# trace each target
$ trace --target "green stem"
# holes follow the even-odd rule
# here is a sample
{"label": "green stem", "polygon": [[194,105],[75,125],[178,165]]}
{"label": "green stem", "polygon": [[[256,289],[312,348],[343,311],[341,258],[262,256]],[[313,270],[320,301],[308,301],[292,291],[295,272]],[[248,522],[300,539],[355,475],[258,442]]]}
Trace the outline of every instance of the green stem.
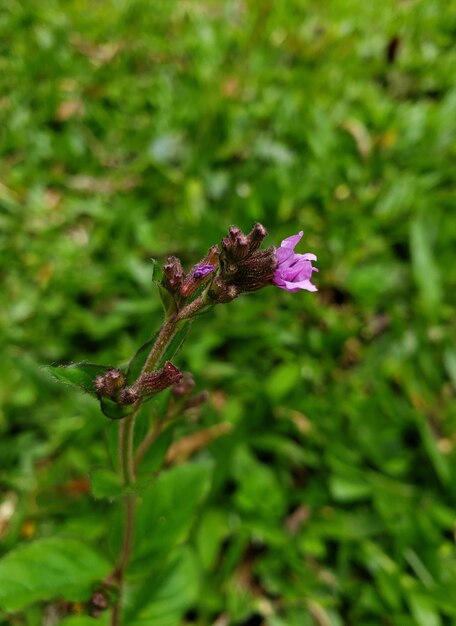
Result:
{"label": "green stem", "polygon": [[[145,453],[160,431],[162,425],[159,421],[157,429],[148,435],[140,445],[135,459],[134,441],[135,421],[141,406],[140,403],[133,413],[120,421],[119,426],[119,470],[124,486],[133,486],[136,481],[136,474],[135,470]],[[133,545],[136,502],[136,496],[133,492],[125,497],[124,529],[123,540],[115,575],[118,582],[118,597],[113,609],[111,619],[111,626],[122,626],[121,609],[125,575],[131,555]],[[202,295],[172,317],[165,321],[147,358],[141,374],[152,371],[156,368],[168,347],[179,329],[179,323],[186,320],[199,310],[204,304]]]}

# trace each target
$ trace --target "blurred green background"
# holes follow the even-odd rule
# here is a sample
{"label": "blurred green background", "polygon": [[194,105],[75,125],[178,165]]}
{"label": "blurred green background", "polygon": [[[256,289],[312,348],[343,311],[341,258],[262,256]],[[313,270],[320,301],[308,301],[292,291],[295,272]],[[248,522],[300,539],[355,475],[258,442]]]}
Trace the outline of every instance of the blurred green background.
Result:
{"label": "blurred green background", "polygon": [[[199,587],[173,623],[224,626],[441,626],[456,624],[456,357],[454,315],[456,296],[456,80],[456,2],[447,0],[365,2],[361,0],[215,1],[88,0],[27,2],[4,0],[0,8],[0,217],[1,279],[0,442],[0,552],[36,537],[79,533],[104,545],[106,504],[94,501],[83,487],[91,466],[105,463],[104,433],[112,426],[92,399],[54,383],[41,368],[46,364],[85,360],[122,366],[161,322],[161,308],[151,280],[152,261],[176,253],[189,267],[234,224],[247,231],[257,219],[268,228],[271,245],[303,228],[305,235],[299,251],[318,254],[318,294],[290,294],[272,287],[239,299],[197,321],[176,363],[194,374],[198,389],[209,389],[210,401],[195,418],[181,425],[179,437],[224,421],[234,428],[198,454],[214,459],[216,470],[209,501],[195,523],[190,544],[197,555]],[[4,617],[0,624],[40,624],[39,608],[22,619]]]}

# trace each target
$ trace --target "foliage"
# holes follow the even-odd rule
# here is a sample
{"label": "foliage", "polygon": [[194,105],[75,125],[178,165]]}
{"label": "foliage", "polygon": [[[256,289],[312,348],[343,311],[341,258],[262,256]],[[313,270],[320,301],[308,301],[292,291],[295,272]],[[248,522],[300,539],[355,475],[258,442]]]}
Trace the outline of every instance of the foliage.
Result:
{"label": "foliage", "polygon": [[[272,288],[239,299],[196,320],[176,363],[209,392],[210,401],[166,432],[174,442],[226,422],[232,430],[187,455],[184,465],[169,467],[144,491],[157,489],[157,502],[182,514],[160,547],[160,519],[151,501],[150,528],[144,519],[144,552],[139,551],[130,578],[129,625],[211,624],[285,626],[329,625],[440,626],[456,623],[456,551],[454,543],[456,491],[456,358],[454,316],[456,294],[454,165],[456,128],[456,7],[453,0],[369,3],[358,0],[266,2],[108,2],[45,0],[37,4],[8,0],[0,10],[0,119],[1,123],[0,244],[3,262],[0,379],[0,579],[29,585],[29,605],[0,583],[1,626],[51,624],[87,626],[91,588],[114,564],[119,534],[116,515],[118,488],[111,475],[97,473],[94,499],[88,477],[100,468],[116,469],[112,454],[118,422],[104,418],[95,399],[54,383],[42,368],[45,363],[115,363],[127,367],[132,355],[159,327],[163,308],[152,280],[152,261],[175,253],[190,265],[234,223],[247,231],[256,219],[268,226],[272,245],[303,228],[307,250],[318,253],[317,295],[291,294]],[[57,574],[79,541],[81,565],[70,582]],[[138,422],[138,437],[162,410],[159,397],[145,406]],[[29,559],[39,559],[41,577],[28,568]]]}

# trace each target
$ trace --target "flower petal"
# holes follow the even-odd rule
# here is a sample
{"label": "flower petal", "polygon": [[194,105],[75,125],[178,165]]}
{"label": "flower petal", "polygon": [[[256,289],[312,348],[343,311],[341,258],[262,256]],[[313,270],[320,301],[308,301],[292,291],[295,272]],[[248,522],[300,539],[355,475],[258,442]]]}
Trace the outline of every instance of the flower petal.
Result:
{"label": "flower petal", "polygon": [[298,244],[301,239],[303,235],[303,231],[301,231],[297,234],[289,237],[285,239],[281,242],[281,248],[290,248],[293,250],[297,244]]}
{"label": "flower petal", "polygon": [[284,285],[278,285],[279,287],[284,289],[290,292],[295,292],[299,290],[306,290],[314,292],[318,291],[317,287],[310,282],[310,280],[305,280],[297,282],[284,281]]}

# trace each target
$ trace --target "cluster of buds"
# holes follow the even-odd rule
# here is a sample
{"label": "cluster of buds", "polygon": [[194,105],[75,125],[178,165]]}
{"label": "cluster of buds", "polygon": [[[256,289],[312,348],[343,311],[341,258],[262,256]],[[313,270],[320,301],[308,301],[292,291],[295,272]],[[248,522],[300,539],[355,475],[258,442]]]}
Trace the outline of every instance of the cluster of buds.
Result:
{"label": "cluster of buds", "polygon": [[182,374],[178,368],[170,362],[168,360],[161,369],[156,371],[141,374],[137,380],[131,385],[127,386],[125,376],[118,370],[111,370],[95,378],[94,382],[94,386],[99,396],[106,397],[124,406],[134,405],[144,400],[149,398],[179,382],[182,378]]}
{"label": "cluster of buds", "polygon": [[249,234],[245,235],[238,227],[230,227],[227,237],[222,240],[222,252],[220,256],[220,270],[217,279],[211,287],[209,297],[217,303],[230,301],[242,293],[251,292],[272,284],[274,273],[277,267],[277,260],[274,246],[263,250],[258,250],[267,234],[267,230],[261,224],[256,223]]}
{"label": "cluster of buds", "polygon": [[218,265],[219,257],[220,252],[218,246],[214,245],[209,250],[205,257],[198,263],[192,267],[188,274],[184,273],[181,262],[176,256],[169,256],[163,268],[164,277],[162,285],[173,298],[175,310],[178,310],[183,302],[193,296],[200,290],[207,285]]}
{"label": "cluster of buds", "polygon": [[172,296],[174,303],[174,310],[178,311],[188,300],[198,292],[204,291],[205,299],[205,304],[227,303],[242,293],[255,291],[273,283],[274,274],[278,266],[278,261],[274,247],[258,250],[267,234],[265,227],[256,222],[249,234],[244,234],[240,229],[234,226],[230,228],[228,234],[221,242],[221,251],[216,244],[210,248],[206,256],[185,275],[180,260],[173,256],[169,257],[163,268],[164,278],[161,286]]}

